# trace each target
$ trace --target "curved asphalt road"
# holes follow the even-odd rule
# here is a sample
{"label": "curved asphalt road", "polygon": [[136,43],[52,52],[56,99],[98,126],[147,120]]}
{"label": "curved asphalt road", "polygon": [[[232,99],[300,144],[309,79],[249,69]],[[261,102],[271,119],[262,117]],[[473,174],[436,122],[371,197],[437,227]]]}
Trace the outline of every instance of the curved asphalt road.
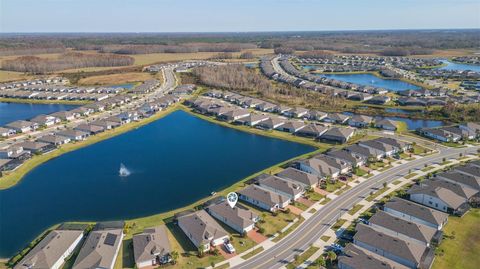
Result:
{"label": "curved asphalt road", "polygon": [[349,190],[343,193],[335,199],[331,201],[319,210],[310,218],[303,222],[299,227],[286,237],[272,247],[238,265],[232,268],[239,269],[268,268],[278,268],[283,266],[292,261],[295,254],[299,254],[307,249],[328,229],[336,222],[339,216],[359,202],[369,196],[371,191],[382,187],[383,182],[390,182],[409,173],[409,170],[421,169],[426,164],[431,164],[437,162],[441,162],[443,158],[453,158],[458,157],[460,153],[476,153],[478,147],[441,149],[439,153],[414,160],[390,169],[383,173],[377,175]]}

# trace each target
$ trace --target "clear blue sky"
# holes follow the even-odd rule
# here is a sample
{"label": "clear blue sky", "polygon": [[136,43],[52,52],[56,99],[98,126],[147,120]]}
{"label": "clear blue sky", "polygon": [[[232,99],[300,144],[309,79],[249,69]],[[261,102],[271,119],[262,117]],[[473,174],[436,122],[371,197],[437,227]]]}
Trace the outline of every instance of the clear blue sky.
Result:
{"label": "clear blue sky", "polygon": [[0,32],[232,32],[241,31],[352,30],[377,29],[428,29],[451,28],[480,28],[480,0],[308,0],[0,0]]}

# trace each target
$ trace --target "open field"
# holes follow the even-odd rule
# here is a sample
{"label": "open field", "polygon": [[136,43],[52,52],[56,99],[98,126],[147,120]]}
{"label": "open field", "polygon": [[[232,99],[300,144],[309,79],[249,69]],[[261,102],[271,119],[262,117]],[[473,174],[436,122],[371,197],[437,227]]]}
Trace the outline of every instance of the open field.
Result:
{"label": "open field", "polygon": [[83,85],[106,85],[121,84],[135,82],[143,81],[154,78],[148,73],[144,72],[130,72],[126,73],[114,74],[94,76],[80,79],[76,84]]}
{"label": "open field", "polygon": [[6,82],[11,81],[22,80],[30,78],[32,76],[26,75],[20,72],[16,72],[0,70],[0,82]]}
{"label": "open field", "polygon": [[461,218],[452,216],[449,217],[448,222],[444,229],[444,238],[437,250],[437,254],[432,269],[472,269],[477,268],[480,263],[480,256],[478,255],[480,252],[480,233],[477,232],[480,231],[480,209],[471,209],[471,211]]}

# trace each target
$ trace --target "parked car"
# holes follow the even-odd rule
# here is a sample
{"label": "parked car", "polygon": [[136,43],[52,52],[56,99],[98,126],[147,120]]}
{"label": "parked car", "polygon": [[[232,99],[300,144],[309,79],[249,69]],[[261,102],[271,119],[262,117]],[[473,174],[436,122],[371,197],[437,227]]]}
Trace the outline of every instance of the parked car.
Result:
{"label": "parked car", "polygon": [[227,240],[224,241],[224,246],[225,248],[230,254],[235,253],[235,249],[231,243]]}

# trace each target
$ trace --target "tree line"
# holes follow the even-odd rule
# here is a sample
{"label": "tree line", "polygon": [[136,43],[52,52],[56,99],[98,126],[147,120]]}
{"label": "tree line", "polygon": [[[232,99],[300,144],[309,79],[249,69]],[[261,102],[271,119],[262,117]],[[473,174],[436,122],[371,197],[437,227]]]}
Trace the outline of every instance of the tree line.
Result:
{"label": "tree line", "polygon": [[293,106],[299,106],[308,108],[335,111],[346,106],[345,99],[340,97],[332,97],[316,92],[297,88],[286,84],[274,83],[264,76],[253,70],[249,69],[242,65],[225,65],[227,66],[202,67],[198,67],[193,70],[193,74],[197,79],[199,83],[207,86],[240,92],[244,94],[252,95],[256,96],[260,99],[276,103],[281,103]]}
{"label": "tree line", "polygon": [[68,52],[54,59],[35,57],[37,56],[23,56],[8,60],[3,61],[2,66],[3,70],[41,74],[62,70],[69,69],[91,67],[102,67],[125,66],[132,65],[134,62],[134,58],[129,56],[108,54],[89,54],[74,52]]}

